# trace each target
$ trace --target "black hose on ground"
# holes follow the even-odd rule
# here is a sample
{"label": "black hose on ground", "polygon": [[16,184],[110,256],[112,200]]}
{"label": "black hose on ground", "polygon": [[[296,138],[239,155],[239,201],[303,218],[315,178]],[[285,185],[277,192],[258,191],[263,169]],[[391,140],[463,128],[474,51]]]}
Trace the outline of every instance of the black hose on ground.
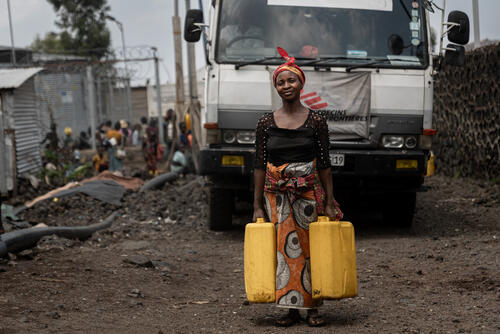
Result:
{"label": "black hose on ground", "polygon": [[152,189],[153,188],[158,188],[162,186],[167,182],[171,182],[175,180],[179,177],[179,174],[178,174],[174,172],[169,172],[157,176],[152,179],[148,181],[140,188],[140,192],[141,192]]}
{"label": "black hose on ground", "polygon": [[35,246],[42,237],[54,234],[60,237],[83,240],[88,238],[95,232],[110,227],[113,221],[119,212],[115,211],[102,222],[100,223],[87,226],[75,227],[43,227],[18,230],[6,233],[0,235],[0,257],[4,257],[9,253],[15,253]]}

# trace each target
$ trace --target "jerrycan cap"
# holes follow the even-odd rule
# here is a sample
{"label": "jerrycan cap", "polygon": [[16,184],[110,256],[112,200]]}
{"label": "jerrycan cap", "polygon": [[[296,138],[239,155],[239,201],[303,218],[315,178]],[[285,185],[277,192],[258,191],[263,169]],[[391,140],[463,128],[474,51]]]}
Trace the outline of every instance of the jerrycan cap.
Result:
{"label": "jerrycan cap", "polygon": [[318,216],[318,222],[329,222],[330,220],[328,216]]}
{"label": "jerrycan cap", "polygon": [[263,218],[257,218],[256,223],[265,223],[265,219]]}

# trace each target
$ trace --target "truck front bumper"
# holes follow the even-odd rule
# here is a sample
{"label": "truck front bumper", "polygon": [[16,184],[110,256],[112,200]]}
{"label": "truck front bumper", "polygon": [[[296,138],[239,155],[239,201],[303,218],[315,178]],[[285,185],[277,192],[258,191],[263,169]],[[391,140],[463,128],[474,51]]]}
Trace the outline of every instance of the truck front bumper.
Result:
{"label": "truck front bumper", "polygon": [[[332,174],[339,176],[345,176],[372,177],[378,176],[389,177],[423,177],[426,172],[426,153],[422,151],[358,150],[335,149],[330,151],[331,158],[335,154],[342,154],[344,157],[344,166],[332,166]],[[253,172],[254,164],[254,149],[251,147],[220,147],[216,148],[208,148],[200,150],[200,174],[205,175],[248,175]]]}
{"label": "truck front bumper", "polygon": [[418,150],[410,151],[371,150],[330,150],[331,158],[336,154],[344,155],[344,161],[343,166],[332,166],[332,171],[334,175],[371,176],[423,176],[426,172],[426,153]]}
{"label": "truck front bumper", "polygon": [[221,147],[217,148],[208,148],[200,150],[200,175],[248,175],[253,173],[254,163],[254,148],[248,147]]}

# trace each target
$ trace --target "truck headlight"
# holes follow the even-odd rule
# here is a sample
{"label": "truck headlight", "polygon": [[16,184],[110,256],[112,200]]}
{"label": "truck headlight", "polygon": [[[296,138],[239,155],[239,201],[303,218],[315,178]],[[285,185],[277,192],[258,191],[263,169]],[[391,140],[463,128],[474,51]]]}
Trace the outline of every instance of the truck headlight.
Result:
{"label": "truck headlight", "polygon": [[236,140],[236,136],[234,131],[224,131],[223,135],[223,139],[224,143],[231,144],[235,142]]}
{"label": "truck headlight", "polygon": [[405,144],[406,148],[412,149],[416,147],[417,145],[417,138],[414,136],[407,136],[405,140]]}
{"label": "truck headlight", "polygon": [[255,142],[255,132],[253,131],[238,131],[236,137],[238,143],[241,144],[254,144]]}
{"label": "truck headlight", "polygon": [[388,148],[402,148],[404,144],[404,137],[402,136],[390,135],[386,135],[382,137],[382,143],[383,147]]}

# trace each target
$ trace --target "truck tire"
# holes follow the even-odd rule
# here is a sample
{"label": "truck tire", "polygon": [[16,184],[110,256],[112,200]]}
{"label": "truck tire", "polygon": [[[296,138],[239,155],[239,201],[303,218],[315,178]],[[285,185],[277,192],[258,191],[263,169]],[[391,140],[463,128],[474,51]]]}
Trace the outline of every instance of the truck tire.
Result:
{"label": "truck tire", "polygon": [[210,187],[209,192],[209,198],[208,200],[209,204],[208,221],[209,229],[215,231],[221,231],[230,229],[232,226],[232,214],[234,206],[234,194],[232,190]]}
{"label": "truck tire", "polygon": [[412,225],[416,204],[416,192],[401,192],[399,193],[393,193],[387,196],[387,200],[383,208],[383,216],[384,222],[396,227],[405,228],[410,228]]}

